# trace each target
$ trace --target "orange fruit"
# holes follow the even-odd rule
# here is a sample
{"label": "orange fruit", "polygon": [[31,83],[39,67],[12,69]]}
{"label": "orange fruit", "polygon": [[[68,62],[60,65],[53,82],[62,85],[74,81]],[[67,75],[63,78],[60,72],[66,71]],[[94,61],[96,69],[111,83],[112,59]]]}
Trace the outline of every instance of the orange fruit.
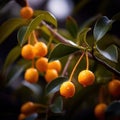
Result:
{"label": "orange fruit", "polygon": [[20,113],[18,117],[18,120],[25,120],[27,116],[28,115],[22,114],[24,113]]}
{"label": "orange fruit", "polygon": [[58,77],[58,74],[56,70],[54,69],[47,69],[46,73],[45,74],[45,80],[48,82],[50,82]]}
{"label": "orange fruit", "polygon": [[94,113],[97,118],[99,118],[103,119],[105,114],[105,109],[106,111],[107,105],[104,103],[99,103],[99,104],[95,106]]}
{"label": "orange fruit", "polygon": [[37,42],[36,44],[35,42],[34,48],[35,52],[35,56],[38,57],[43,57],[47,55],[48,51],[48,49],[45,43],[43,42]]}
{"label": "orange fruit", "polygon": [[21,7],[20,13],[21,17],[27,19],[33,18],[32,17],[34,13],[33,9],[31,7],[27,6],[26,6],[22,8]]}
{"label": "orange fruit", "polygon": [[73,83],[69,81],[66,81],[65,83],[64,81],[60,87],[60,94],[66,98],[69,98],[74,96],[75,92],[75,87]]}
{"label": "orange fruit", "polygon": [[58,60],[54,60],[56,61],[52,61],[48,63],[48,69],[56,69],[58,73],[61,71],[62,67],[61,62]]}
{"label": "orange fruit", "polygon": [[95,80],[95,77],[93,72],[89,70],[84,70],[80,72],[78,76],[78,82],[84,86],[85,87],[93,84]]}
{"label": "orange fruit", "polygon": [[37,60],[35,64],[37,69],[41,72],[45,72],[47,70],[48,64],[48,59],[45,57],[41,57],[38,59]]}
{"label": "orange fruit", "polygon": [[21,56],[25,59],[26,59],[30,60],[34,58],[35,54],[34,53],[34,49],[32,45],[28,44],[26,45],[24,45],[21,50]]}
{"label": "orange fruit", "polygon": [[36,112],[37,111],[37,107],[36,106],[33,102],[29,101],[25,103],[21,106],[21,113],[28,115],[29,115]]}
{"label": "orange fruit", "polygon": [[32,83],[36,83],[38,80],[39,76],[38,72],[36,68],[28,68],[25,73],[24,77],[26,81]]}
{"label": "orange fruit", "polygon": [[113,80],[108,83],[108,90],[111,95],[115,97],[118,96],[120,96],[120,81],[116,79]]}

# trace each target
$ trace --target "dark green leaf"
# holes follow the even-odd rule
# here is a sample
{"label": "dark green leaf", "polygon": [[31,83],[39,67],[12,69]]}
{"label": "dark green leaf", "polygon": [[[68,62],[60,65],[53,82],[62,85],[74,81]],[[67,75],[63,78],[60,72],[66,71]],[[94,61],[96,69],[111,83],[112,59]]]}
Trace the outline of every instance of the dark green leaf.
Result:
{"label": "dark green leaf", "polygon": [[73,38],[76,38],[77,36],[78,30],[78,26],[76,20],[75,22],[75,18],[74,20],[70,15],[66,20],[66,27],[69,32]]}
{"label": "dark green leaf", "polygon": [[37,28],[38,25],[39,27],[40,22],[42,22],[44,20],[48,22],[49,22],[55,26],[57,26],[57,22],[54,16],[48,12],[43,12],[45,13],[41,14],[33,19],[28,26],[25,34],[23,38],[22,44],[26,43],[25,42],[28,38],[30,34],[33,30]]}
{"label": "dark green leaf", "polygon": [[27,29],[27,28],[28,27],[24,26],[20,28],[17,34],[17,38],[20,45],[22,44],[22,41],[24,36]]}
{"label": "dark green leaf", "polygon": [[98,20],[95,25],[93,33],[94,35],[94,39],[97,41],[101,39],[108,31],[111,27],[113,22],[113,20],[109,20],[106,16],[104,16]]}
{"label": "dark green leaf", "polygon": [[61,44],[61,43],[57,45],[56,46],[50,54],[49,59],[49,60],[53,60],[58,59],[73,53],[80,50],[80,48],[68,45],[64,44]]}
{"label": "dark green leaf", "polygon": [[20,46],[15,46],[9,53],[6,59],[3,67],[3,71],[7,69],[9,66],[10,65],[20,56],[21,49]]}
{"label": "dark green leaf", "polygon": [[90,47],[87,42],[86,39],[87,33],[92,29],[88,28],[83,28],[79,33],[77,39],[79,45],[82,46],[86,46],[86,48],[89,48]]}
{"label": "dark green leaf", "polygon": [[46,94],[54,93],[60,90],[59,89],[59,88],[61,84],[67,80],[69,80],[67,78],[63,77],[59,77],[57,78],[51,82],[47,84],[46,89]]}
{"label": "dark green leaf", "polygon": [[104,50],[100,49],[97,47],[97,48],[100,53],[101,54],[106,58],[114,62],[118,62],[118,51],[116,46],[115,45],[111,45],[109,46],[105,49]]}
{"label": "dark green leaf", "polygon": [[26,23],[26,20],[18,18],[13,18],[15,19],[10,19],[3,23],[0,27],[0,44],[11,34],[14,30],[23,25]]}
{"label": "dark green leaf", "polygon": [[120,101],[114,101],[107,107],[106,114],[106,115],[111,117],[112,116],[120,116]]}
{"label": "dark green leaf", "polygon": [[61,96],[57,96],[53,102],[54,103],[50,105],[50,108],[53,113],[62,113],[63,107],[63,101]]}
{"label": "dark green leaf", "polygon": [[[94,54],[94,56],[100,63],[104,64],[106,66],[112,71],[116,74],[120,75],[120,62],[117,62],[119,64],[108,59],[100,53],[95,47],[93,55]],[[120,54],[118,55],[118,61],[120,61],[120,57],[119,56],[120,56]],[[119,52],[118,52],[119,53]]]}

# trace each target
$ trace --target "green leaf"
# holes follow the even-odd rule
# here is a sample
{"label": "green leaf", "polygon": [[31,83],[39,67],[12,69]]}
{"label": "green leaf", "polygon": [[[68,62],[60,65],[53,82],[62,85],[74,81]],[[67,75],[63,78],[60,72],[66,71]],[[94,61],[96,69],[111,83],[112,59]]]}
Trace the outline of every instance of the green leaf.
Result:
{"label": "green leaf", "polygon": [[119,54],[118,57],[118,62],[114,62],[105,57],[103,54],[101,54],[97,48],[94,48],[93,54],[96,60],[97,60],[108,68],[110,69],[108,70],[110,70],[116,74],[120,75],[120,64],[119,60],[120,62],[120,58],[119,55],[120,57],[119,51],[118,54]]}
{"label": "green leaf", "polygon": [[38,25],[39,27],[40,22],[42,22],[44,20],[51,23],[52,24],[56,27],[57,27],[57,22],[53,15],[52,14],[48,12],[43,12],[45,13],[41,14],[33,19],[28,26],[25,34],[22,41],[22,43],[23,45],[28,38],[30,34],[33,30],[37,28]]}
{"label": "green leaf", "polygon": [[70,15],[68,18],[67,16],[66,23],[66,27],[69,32],[73,38],[76,38],[77,36],[78,31],[78,27],[77,23],[74,18],[73,19]]}
{"label": "green leaf", "polygon": [[99,49],[97,46],[97,48],[100,53],[101,54],[106,58],[114,62],[118,62],[118,51],[116,46],[115,45],[112,45],[108,46],[105,50]]}
{"label": "green leaf", "polygon": [[50,54],[49,59],[49,61],[52,60],[58,59],[66,56],[80,50],[80,48],[68,45],[60,43],[58,44],[57,44],[55,48],[54,48]]}
{"label": "green leaf", "polygon": [[49,94],[54,93],[58,91],[59,91],[60,85],[67,80],[69,80],[67,78],[63,77],[59,77],[49,83],[47,84],[46,89],[46,94]]}
{"label": "green leaf", "polygon": [[79,45],[82,46],[86,46],[86,49],[88,47],[89,48],[90,47],[87,42],[86,39],[87,33],[92,29],[90,28],[83,28],[79,33],[77,39]]}
{"label": "green leaf", "polygon": [[61,96],[57,96],[53,102],[54,103],[50,105],[50,108],[53,113],[62,113],[63,107],[63,101]]}
{"label": "green leaf", "polygon": [[17,35],[18,42],[21,46],[23,38],[27,29],[27,28],[28,27],[24,26],[20,28],[17,34]]}
{"label": "green leaf", "polygon": [[3,67],[3,71],[5,71],[9,66],[10,65],[20,56],[21,49],[20,46],[16,46],[8,53],[10,54],[8,54]]}
{"label": "green leaf", "polygon": [[111,117],[116,116],[120,116],[120,101],[114,101],[107,107],[106,114],[107,116]]}
{"label": "green leaf", "polygon": [[19,18],[13,18],[15,19],[10,19],[4,22],[0,27],[0,44],[11,34],[14,30],[21,26],[26,24],[26,20]]}
{"label": "green leaf", "polygon": [[113,20],[109,20],[106,16],[103,16],[103,17],[99,19],[96,23],[93,31],[94,39],[97,41],[101,39],[108,31],[111,27],[113,22]]}

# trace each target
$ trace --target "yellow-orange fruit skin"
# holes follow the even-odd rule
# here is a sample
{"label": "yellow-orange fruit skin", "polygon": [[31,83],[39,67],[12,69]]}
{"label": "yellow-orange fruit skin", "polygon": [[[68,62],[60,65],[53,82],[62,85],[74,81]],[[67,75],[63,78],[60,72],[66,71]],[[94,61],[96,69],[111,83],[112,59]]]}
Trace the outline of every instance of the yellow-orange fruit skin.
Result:
{"label": "yellow-orange fruit skin", "polygon": [[35,64],[37,69],[40,71],[38,72],[46,72],[46,71],[48,67],[48,59],[45,57],[40,57],[36,62]]}
{"label": "yellow-orange fruit skin", "polygon": [[98,118],[100,119],[103,120],[105,116],[105,112],[107,108],[107,105],[104,103],[99,103],[99,104],[95,106],[94,113],[97,119]]}
{"label": "yellow-orange fruit skin", "polygon": [[39,76],[38,72],[36,68],[28,68],[25,73],[24,77],[26,81],[32,83],[36,83],[38,80]]}
{"label": "yellow-orange fruit skin", "polygon": [[89,70],[84,70],[80,72],[78,76],[78,82],[84,86],[85,87],[93,84],[95,80],[95,77],[93,72]]}
{"label": "yellow-orange fruit skin", "polygon": [[29,44],[25,45],[24,45],[21,50],[21,56],[25,59],[30,60],[34,58],[35,57],[34,50],[33,46]]}
{"label": "yellow-orange fruit skin", "polygon": [[48,63],[48,69],[56,69],[58,73],[61,71],[62,67],[61,62],[58,60],[54,60],[56,61],[52,61]]}
{"label": "yellow-orange fruit skin", "polygon": [[64,81],[60,87],[60,94],[66,98],[70,98],[74,96],[75,92],[75,87],[73,83],[69,81],[66,81],[65,83]]}
{"label": "yellow-orange fruit skin", "polygon": [[58,74],[56,70],[54,69],[47,69],[45,76],[46,83],[47,81],[48,83],[57,78],[58,76]]}
{"label": "yellow-orange fruit skin", "polygon": [[41,42],[37,42],[34,46],[35,54],[36,57],[43,57],[47,55],[48,51],[48,49],[45,43]]}
{"label": "yellow-orange fruit skin", "polygon": [[31,7],[27,6],[26,6],[22,8],[21,7],[20,13],[21,17],[25,19],[29,19],[32,18],[32,17],[34,13],[33,9]]}
{"label": "yellow-orange fruit skin", "polygon": [[108,83],[108,90],[111,95],[115,97],[120,96],[120,81],[116,79],[113,80]]}

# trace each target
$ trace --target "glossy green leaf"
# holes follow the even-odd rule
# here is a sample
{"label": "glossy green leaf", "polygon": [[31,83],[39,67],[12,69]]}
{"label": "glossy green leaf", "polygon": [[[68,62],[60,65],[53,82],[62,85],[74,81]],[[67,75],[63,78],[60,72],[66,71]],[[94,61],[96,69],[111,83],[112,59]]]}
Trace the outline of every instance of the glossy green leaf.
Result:
{"label": "glossy green leaf", "polygon": [[59,77],[49,83],[47,84],[46,89],[46,94],[49,94],[54,93],[58,91],[59,91],[60,85],[67,80],[69,80],[67,78],[63,77]]}
{"label": "glossy green leaf", "polygon": [[115,116],[120,116],[120,101],[112,101],[114,102],[110,103],[106,110],[106,115],[110,117]]}
{"label": "glossy green leaf", "polygon": [[67,16],[66,23],[66,27],[69,32],[73,38],[76,38],[77,36],[78,31],[78,27],[77,23],[74,18],[73,19],[70,15],[68,18]]}
{"label": "glossy green leaf", "polygon": [[111,27],[113,22],[113,20],[109,20],[106,16],[104,16],[98,20],[95,25],[94,28],[93,32],[94,38],[96,41],[100,40],[108,31]]}
{"label": "glossy green leaf", "polygon": [[23,45],[28,38],[30,34],[33,30],[37,28],[38,25],[39,27],[40,22],[42,22],[44,20],[51,23],[52,24],[57,27],[57,22],[55,18],[52,14],[48,12],[44,12],[44,13],[39,15],[32,20],[28,26],[25,34],[22,41],[22,43]]}
{"label": "glossy green leaf", "polygon": [[86,40],[87,34],[91,29],[92,28],[83,28],[79,33],[77,39],[79,45],[82,46],[86,46],[86,48],[89,48],[90,47]]}
{"label": "glossy green leaf", "polygon": [[13,18],[15,19],[10,19],[4,22],[0,27],[0,44],[11,34],[14,30],[21,26],[26,24],[26,20],[19,18]]}
{"label": "glossy green leaf", "polygon": [[113,72],[116,74],[120,75],[120,64],[119,60],[120,62],[120,58],[119,55],[120,57],[119,51],[118,54],[119,54],[118,57],[118,62],[114,62],[110,60],[104,56],[102,56],[104,55],[100,53],[98,49],[95,48],[93,54],[96,60],[103,64],[107,67]]}
{"label": "glossy green leaf", "polygon": [[60,43],[57,45],[56,46],[50,54],[49,59],[49,61],[52,60],[58,59],[64,57],[73,53],[80,50],[80,48],[68,45]]}
{"label": "glossy green leaf", "polygon": [[118,51],[116,46],[115,45],[111,45],[109,46],[105,49],[104,50],[100,49],[97,47],[97,48],[100,53],[101,54],[106,58],[114,62],[118,62]]}
{"label": "glossy green leaf", "polygon": [[17,34],[17,35],[18,42],[21,46],[23,38],[27,29],[27,28],[28,27],[24,26],[20,28]]}
{"label": "glossy green leaf", "polygon": [[4,63],[3,70],[4,72],[9,66],[10,65],[20,56],[21,49],[20,46],[15,46],[9,53],[7,56],[7,57]]}
{"label": "glossy green leaf", "polygon": [[63,107],[63,101],[61,96],[57,96],[53,102],[54,103],[50,105],[50,110],[54,113],[62,113]]}

